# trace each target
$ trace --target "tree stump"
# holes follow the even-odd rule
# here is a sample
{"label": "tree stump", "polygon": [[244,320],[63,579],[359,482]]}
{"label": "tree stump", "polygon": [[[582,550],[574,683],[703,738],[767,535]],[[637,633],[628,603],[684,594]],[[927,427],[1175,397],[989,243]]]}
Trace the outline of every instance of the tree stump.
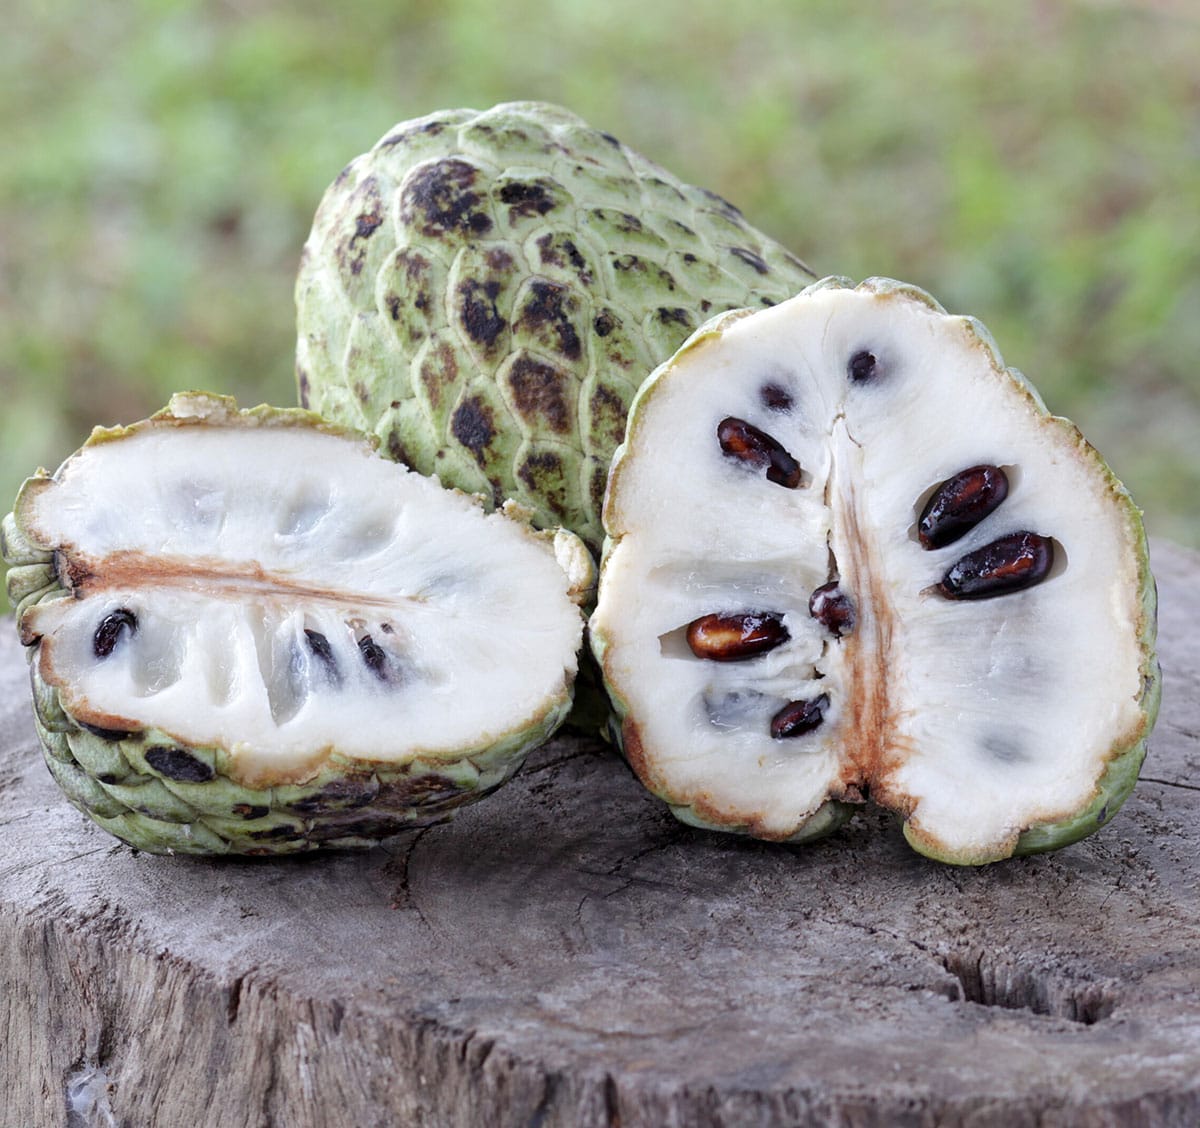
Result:
{"label": "tree stump", "polygon": [[444,825],[411,832],[367,853],[270,860],[201,860],[140,855],[108,837],[65,803],[41,763],[31,722],[24,660],[9,624],[0,637],[0,1121],[7,1128],[48,1125],[392,1128],[397,1125],[660,1126],[1037,1126],[1200,1125],[1200,555],[1159,543],[1153,549],[1160,589],[1164,706],[1140,783],[1115,822],[1059,853],[976,868],[949,868],[911,852],[890,816],[869,809],[827,841],[789,848],[691,830],[677,823],[608,749],[578,738],[560,738],[536,753],[511,785]]}

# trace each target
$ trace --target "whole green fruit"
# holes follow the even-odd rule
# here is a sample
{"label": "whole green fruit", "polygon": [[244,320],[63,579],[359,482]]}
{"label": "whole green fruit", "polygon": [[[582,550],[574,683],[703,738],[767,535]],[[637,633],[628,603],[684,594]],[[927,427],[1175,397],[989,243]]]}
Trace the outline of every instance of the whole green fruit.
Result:
{"label": "whole green fruit", "polygon": [[815,276],[805,264],[745,221],[737,209],[712,193],[685,183],[562,108],[520,101],[486,110],[446,110],[393,128],[372,150],[352,161],[325,193],[304,250],[296,291],[298,318],[297,374],[301,402],[329,418],[379,435],[383,452],[421,472],[499,503],[511,497],[532,510],[539,526],[566,526],[597,552],[603,538],[600,513],[611,455],[624,436],[627,409],[642,380],[708,318],[727,309],[773,305],[808,285]]}

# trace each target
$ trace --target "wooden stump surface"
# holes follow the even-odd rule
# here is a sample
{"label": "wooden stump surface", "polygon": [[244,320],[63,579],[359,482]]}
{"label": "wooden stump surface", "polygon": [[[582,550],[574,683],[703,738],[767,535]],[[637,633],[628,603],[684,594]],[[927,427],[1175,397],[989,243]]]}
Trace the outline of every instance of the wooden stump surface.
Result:
{"label": "wooden stump surface", "polygon": [[396,1125],[659,1126],[1035,1126],[1200,1125],[1200,555],[1156,543],[1153,560],[1160,587],[1160,651],[1166,678],[1162,714],[1136,791],[1115,821],[1086,841],[1053,854],[977,868],[950,868],[912,853],[891,817],[870,809],[823,843],[787,848],[691,830],[676,823],[612,753],[588,741],[562,737],[536,752],[513,783],[445,825],[411,832],[369,852],[277,860],[200,860],[133,853],[66,805],[36,751],[23,658],[9,623],[0,637],[0,1123],[6,1128],[48,1125],[392,1128]]}

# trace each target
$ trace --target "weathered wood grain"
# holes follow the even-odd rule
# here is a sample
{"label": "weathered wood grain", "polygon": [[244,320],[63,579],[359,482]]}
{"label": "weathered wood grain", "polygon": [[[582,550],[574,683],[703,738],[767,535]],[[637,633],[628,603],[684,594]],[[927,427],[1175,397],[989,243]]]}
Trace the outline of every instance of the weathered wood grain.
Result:
{"label": "weathered wood grain", "polygon": [[75,1125],[354,1126],[434,1125],[693,1126],[1108,1126],[1200,1125],[1200,556],[1157,544],[1165,702],[1140,785],[1116,821],[1086,841],[1055,854],[975,869],[948,868],[911,853],[888,816],[868,812],[827,842],[790,849],[693,831],[676,824],[607,750],[567,738],[541,749],[512,784],[447,825],[414,832],[366,854],[269,861],[202,861],[137,855],[95,828],[61,799],[35,751],[22,657],[9,629],[0,633],[0,1118],[4,1128]]}

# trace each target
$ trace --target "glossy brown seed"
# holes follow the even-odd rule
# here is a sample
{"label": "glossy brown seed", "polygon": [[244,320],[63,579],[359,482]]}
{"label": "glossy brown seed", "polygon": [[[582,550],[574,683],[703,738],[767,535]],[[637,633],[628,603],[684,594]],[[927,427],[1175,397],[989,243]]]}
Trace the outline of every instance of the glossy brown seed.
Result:
{"label": "glossy brown seed", "polygon": [[989,465],[980,465],[964,470],[943,482],[932,495],[921,513],[918,523],[918,538],[925,549],[939,548],[958,540],[998,507],[1007,498],[1009,485],[1007,476],[1001,468]]}
{"label": "glossy brown seed", "polygon": [[1054,552],[1052,539],[1028,531],[1020,531],[1008,535],[964,556],[949,569],[938,586],[943,595],[952,599],[982,599],[1011,593],[1027,588],[1044,580],[1053,564]]}
{"label": "glossy brown seed", "polygon": [[686,632],[688,645],[697,657],[720,662],[742,661],[768,652],[788,640],[789,634],[779,613],[753,611],[737,613],[716,613],[703,616],[690,623]]}
{"label": "glossy brown seed", "polygon": [[759,469],[765,469],[767,480],[788,488],[797,488],[801,482],[801,466],[776,439],[744,420],[734,417],[727,417],[720,422],[717,428],[717,435],[722,452],[727,456]]}
{"label": "glossy brown seed", "polygon": [[846,593],[842,591],[837,580],[815,589],[810,598],[809,605],[810,615],[817,620],[837,638],[854,630],[856,619],[854,604]]}
{"label": "glossy brown seed", "polygon": [[121,608],[106,615],[97,628],[93,637],[93,651],[96,658],[105,658],[111,655],[117,644],[123,631],[128,630],[131,635],[136,633],[138,623],[135,615],[129,609]]}
{"label": "glossy brown seed", "polygon": [[829,699],[827,695],[823,694],[813,699],[789,702],[773,716],[770,725],[771,736],[776,739],[786,739],[803,735],[814,730],[822,724]]}

